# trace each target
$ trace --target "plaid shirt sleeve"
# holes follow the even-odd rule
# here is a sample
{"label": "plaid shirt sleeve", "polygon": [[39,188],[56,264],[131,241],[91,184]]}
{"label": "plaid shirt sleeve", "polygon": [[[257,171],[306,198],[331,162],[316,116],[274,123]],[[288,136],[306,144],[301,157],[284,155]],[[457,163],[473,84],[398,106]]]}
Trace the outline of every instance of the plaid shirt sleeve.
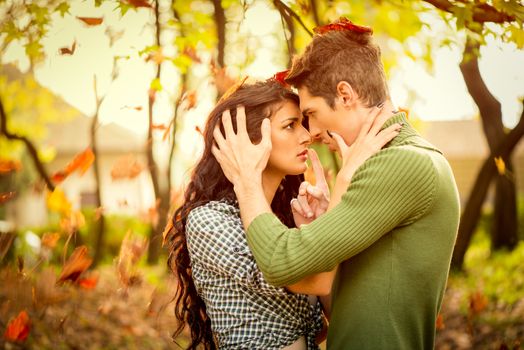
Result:
{"label": "plaid shirt sleeve", "polygon": [[238,210],[230,205],[218,202],[216,205],[199,207],[192,210],[187,219],[186,231],[192,264],[199,264],[204,269],[222,275],[228,276],[242,286],[254,290],[259,294],[272,295],[276,293],[289,293],[283,288],[275,287],[267,283],[257,265],[247,243]]}

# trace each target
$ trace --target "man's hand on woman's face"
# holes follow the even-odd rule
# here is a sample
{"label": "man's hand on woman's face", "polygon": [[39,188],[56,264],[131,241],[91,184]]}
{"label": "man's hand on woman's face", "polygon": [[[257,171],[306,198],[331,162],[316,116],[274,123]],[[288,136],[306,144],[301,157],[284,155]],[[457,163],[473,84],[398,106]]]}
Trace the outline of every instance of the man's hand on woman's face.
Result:
{"label": "man's hand on woman's face", "polygon": [[338,149],[342,159],[342,166],[336,178],[341,177],[349,183],[353,175],[360,166],[368,159],[379,151],[389,142],[398,135],[403,125],[396,123],[382,130],[381,129],[384,124],[394,113],[386,113],[381,107],[372,109],[366,123],[362,127],[358,136],[354,143],[350,146],[346,144],[343,138],[337,134],[331,131],[331,135],[338,145]]}
{"label": "man's hand on woman's face", "polygon": [[329,199],[330,195],[328,185],[324,175],[324,171],[317,154],[313,149],[309,149],[309,155],[315,176],[316,182],[315,187],[305,180],[299,187],[299,195],[291,201],[291,207],[296,227],[309,223],[324,213],[327,209],[329,205]]}
{"label": "man's hand on woman's face", "polygon": [[230,111],[226,110],[222,115],[222,123],[225,133],[225,139],[220,130],[219,124],[216,125],[213,133],[216,144],[212,146],[212,152],[219,163],[226,176],[236,189],[240,187],[248,187],[254,185],[261,185],[261,175],[267,164],[271,150],[271,128],[269,119],[265,119],[262,123],[261,130],[262,138],[259,144],[255,145],[250,140],[246,127],[246,119],[245,108],[242,106],[238,106],[236,115],[237,127],[237,133],[234,132],[231,118]]}

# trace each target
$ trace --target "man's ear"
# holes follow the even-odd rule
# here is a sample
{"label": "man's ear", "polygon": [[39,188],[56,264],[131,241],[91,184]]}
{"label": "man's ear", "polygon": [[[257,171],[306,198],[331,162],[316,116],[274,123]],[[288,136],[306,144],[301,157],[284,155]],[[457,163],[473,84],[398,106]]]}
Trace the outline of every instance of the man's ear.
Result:
{"label": "man's ear", "polygon": [[356,103],[358,99],[358,95],[357,94],[350,84],[346,81],[340,81],[337,85],[337,97],[342,105],[343,107],[347,107],[347,108],[351,107]]}

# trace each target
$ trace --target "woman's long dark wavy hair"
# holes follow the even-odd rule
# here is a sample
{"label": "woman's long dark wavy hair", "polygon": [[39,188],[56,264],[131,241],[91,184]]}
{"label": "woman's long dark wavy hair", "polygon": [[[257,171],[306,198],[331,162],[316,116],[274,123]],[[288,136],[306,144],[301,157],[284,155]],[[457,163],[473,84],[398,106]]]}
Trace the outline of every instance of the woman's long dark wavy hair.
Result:
{"label": "woman's long dark wavy hair", "polygon": [[[179,323],[173,335],[174,340],[188,325],[191,333],[191,343],[187,349],[196,349],[200,345],[207,349],[216,349],[209,318],[206,313],[205,305],[199,295],[192,279],[192,273],[185,231],[187,218],[191,210],[213,200],[227,200],[233,203],[236,199],[232,184],[228,181],[214,156],[212,155],[211,148],[214,142],[213,133],[216,124],[219,123],[222,131],[221,118],[223,111],[230,110],[234,129],[236,130],[236,106],[241,105],[245,106],[247,130],[252,142],[259,142],[261,138],[261,124],[264,118],[269,118],[279,109],[283,102],[290,101],[298,105],[298,96],[274,80],[270,80],[251,84],[243,84],[230,95],[219,102],[209,115],[203,135],[205,143],[203,154],[192,174],[191,180],[184,194],[184,202],[175,212],[171,220],[173,227],[168,235],[168,244],[169,252],[168,265],[175,275],[178,283],[175,299],[175,316]],[[297,195],[299,186],[303,179],[303,175],[287,175],[283,180],[271,204],[273,212],[289,227],[295,227],[290,207],[290,201]]]}

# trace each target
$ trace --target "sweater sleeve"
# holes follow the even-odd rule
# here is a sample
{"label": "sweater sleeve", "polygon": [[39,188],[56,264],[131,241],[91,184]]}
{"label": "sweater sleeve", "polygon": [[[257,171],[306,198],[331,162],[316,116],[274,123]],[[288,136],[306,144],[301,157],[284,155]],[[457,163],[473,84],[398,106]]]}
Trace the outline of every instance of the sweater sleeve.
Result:
{"label": "sweater sleeve", "polygon": [[304,225],[299,229],[289,229],[278,220],[274,214],[266,213],[257,216],[250,225],[247,232],[248,242],[258,265],[268,282],[277,286],[281,286],[293,284],[308,275],[333,269],[336,265],[364,250],[396,227],[410,224],[425,213],[431,205],[436,189],[436,170],[428,153],[414,147],[402,146],[383,150],[367,161],[357,170],[348,189],[337,206],[308,225]]}

